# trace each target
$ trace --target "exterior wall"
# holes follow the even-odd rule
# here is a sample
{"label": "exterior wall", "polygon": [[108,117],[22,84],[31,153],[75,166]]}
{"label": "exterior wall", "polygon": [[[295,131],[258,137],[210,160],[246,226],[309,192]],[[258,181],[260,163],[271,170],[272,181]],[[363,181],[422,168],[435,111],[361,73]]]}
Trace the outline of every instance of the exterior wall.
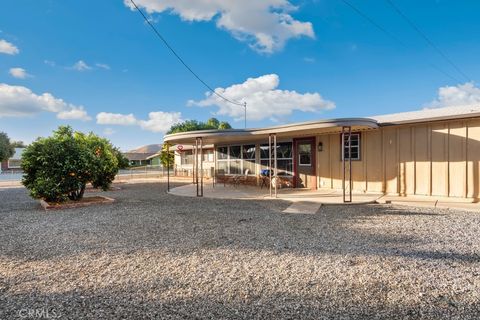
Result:
{"label": "exterior wall", "polygon": [[159,166],[161,165],[160,156],[156,156],[154,157],[149,159],[150,161],[150,165],[155,166]]}
{"label": "exterior wall", "polygon": [[[384,192],[388,194],[440,196],[479,198],[480,186],[480,119],[472,119],[383,127],[378,130],[366,131],[361,133],[361,159],[356,161],[352,160],[352,173],[353,187],[354,191],[373,192]],[[323,143],[323,151],[317,151],[317,158],[318,186],[322,188],[342,189],[342,171],[340,134],[319,135],[316,140]]]}

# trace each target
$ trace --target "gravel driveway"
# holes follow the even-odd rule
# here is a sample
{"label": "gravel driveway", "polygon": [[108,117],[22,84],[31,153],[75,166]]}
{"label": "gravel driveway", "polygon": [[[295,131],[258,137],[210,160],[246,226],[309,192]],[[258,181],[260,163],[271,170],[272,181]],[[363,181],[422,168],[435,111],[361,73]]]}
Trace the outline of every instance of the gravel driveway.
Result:
{"label": "gravel driveway", "polygon": [[324,206],[314,215],[288,214],[281,213],[289,204],[281,201],[245,201],[186,198],[166,195],[164,183],[124,185],[122,190],[105,194],[119,200],[112,205],[47,212],[40,210],[37,202],[31,200],[24,189],[0,189],[0,319],[36,319],[40,318],[77,319],[180,319],[191,318],[214,319],[327,319],[338,318],[477,319],[480,313],[480,213],[370,205],[366,206]]}

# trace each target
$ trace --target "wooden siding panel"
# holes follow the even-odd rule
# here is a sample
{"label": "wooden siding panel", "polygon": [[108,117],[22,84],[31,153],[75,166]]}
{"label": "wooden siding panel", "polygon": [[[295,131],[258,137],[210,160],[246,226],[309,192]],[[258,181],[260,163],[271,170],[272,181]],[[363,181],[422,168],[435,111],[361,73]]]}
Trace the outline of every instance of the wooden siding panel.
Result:
{"label": "wooden siding panel", "polygon": [[432,174],[432,195],[437,196],[448,196],[448,123],[440,123],[432,125],[431,130],[431,152]]}
{"label": "wooden siding panel", "polygon": [[400,191],[399,191],[401,195],[412,195],[415,191],[414,187],[415,183],[415,169],[413,149],[412,140],[412,127],[400,127],[399,130],[399,175]]}
{"label": "wooden siding panel", "polygon": [[385,162],[384,160],[385,180],[385,191],[390,194],[398,192],[398,170],[397,143],[397,128],[384,128],[384,144],[383,142]]}
{"label": "wooden siding panel", "polygon": [[335,134],[330,136],[331,155],[330,153],[332,172],[332,180],[333,178],[332,184],[334,189],[342,189],[343,174],[343,170],[341,158],[340,159],[341,153],[340,149],[341,147],[340,135]]}
{"label": "wooden siding panel", "polygon": [[319,143],[322,142],[323,146],[323,151],[317,151],[318,158],[318,165],[317,170],[319,178],[318,187],[321,188],[331,188],[331,182],[330,169],[331,171],[330,154],[331,150],[330,143],[330,135],[323,135],[316,138]]}
{"label": "wooden siding panel", "polygon": [[467,184],[468,188],[467,197],[474,198],[479,198],[480,184],[480,120],[471,120],[473,121],[468,122],[467,156],[468,157],[467,168],[468,177]]}
{"label": "wooden siding panel", "polygon": [[449,196],[454,197],[466,197],[466,128],[463,122],[450,122],[449,139],[448,143],[449,149]]}
{"label": "wooden siding panel", "polygon": [[365,132],[368,141],[365,149],[364,156],[364,160],[366,163],[367,187],[367,191],[374,192],[383,192],[383,166],[382,161],[383,157],[382,140],[382,133],[380,129],[376,131]]}
{"label": "wooden siding panel", "polygon": [[415,194],[420,195],[430,195],[430,167],[429,144],[429,131],[428,126],[425,125],[421,126],[414,126],[415,148]]}

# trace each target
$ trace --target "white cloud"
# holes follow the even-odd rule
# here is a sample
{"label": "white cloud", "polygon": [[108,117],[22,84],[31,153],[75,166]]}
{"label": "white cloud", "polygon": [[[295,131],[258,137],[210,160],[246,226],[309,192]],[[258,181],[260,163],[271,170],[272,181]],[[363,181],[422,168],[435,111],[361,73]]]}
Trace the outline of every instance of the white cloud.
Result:
{"label": "white cloud", "polygon": [[[216,88],[216,92],[230,99],[237,101],[247,101],[247,118],[251,120],[260,120],[268,118],[275,120],[286,117],[296,110],[304,112],[318,112],[335,108],[334,102],[325,99],[318,93],[297,93],[296,91],[282,90],[277,89],[279,85],[279,77],[275,74],[270,74],[255,78],[248,78],[244,83],[236,84],[226,88]],[[244,113],[243,107],[231,104],[211,93],[206,93],[206,99],[199,101],[189,101],[189,105],[194,105],[204,107],[215,105],[219,107],[217,114],[230,116],[237,120],[243,119]]]}
{"label": "white cloud", "polygon": [[156,112],[150,112],[148,116],[149,120],[140,120],[139,123],[142,129],[154,132],[160,132],[164,133],[169,130],[172,125],[182,121],[180,112],[166,112],[158,111]]}
{"label": "white cloud", "polygon": [[303,60],[308,63],[315,63],[316,61],[316,59],[312,57],[304,57],[304,58]]}
{"label": "white cloud", "polygon": [[84,109],[82,105],[78,107],[72,106],[70,110],[67,110],[61,111],[57,114],[57,118],[65,120],[70,120],[74,119],[78,120],[87,121],[91,120],[91,118]]}
{"label": "white cloud", "polygon": [[480,88],[475,86],[474,82],[466,82],[468,83],[461,84],[454,86],[446,86],[438,88],[438,95],[436,99],[425,106],[428,108],[434,108],[456,106],[476,104],[480,104]]}
{"label": "white cloud", "polygon": [[96,63],[95,65],[99,68],[106,70],[110,70],[111,69],[109,65],[101,63]]}
{"label": "white cloud", "polygon": [[[245,0],[241,1],[213,0],[201,0],[197,1],[185,0],[137,0],[137,5],[146,9],[149,14],[160,13],[167,11],[179,15],[182,20],[189,21],[208,21],[215,20],[217,27],[229,31],[236,39],[248,42],[253,49],[260,52],[269,53],[280,50],[289,39],[305,36],[312,38],[316,37],[311,22],[302,22],[294,19],[291,14],[297,9],[289,0]],[[133,10],[133,6],[129,0],[124,0],[125,4]]]}
{"label": "white cloud", "polygon": [[14,67],[16,68],[10,68],[9,73],[11,76],[20,79],[24,79],[28,77],[31,77],[31,75],[27,73],[25,69],[18,67]]}
{"label": "white cloud", "polygon": [[57,113],[57,117],[61,119],[77,119],[86,120],[88,117],[82,106],[78,106],[68,103],[61,99],[55,97],[49,93],[44,93],[40,95],[33,93],[30,89],[23,86],[14,86],[2,83],[0,83],[0,117],[18,117],[27,116],[43,112],[48,112]]}
{"label": "white cloud", "polygon": [[97,122],[97,124],[108,125],[135,125],[137,124],[137,120],[133,114],[123,114],[113,113],[101,112],[96,116]]}
{"label": "white cloud", "polygon": [[19,49],[14,45],[6,40],[0,39],[0,53],[8,54],[10,55],[14,55],[19,53]]}
{"label": "white cloud", "polygon": [[123,114],[102,112],[96,115],[97,120],[97,124],[106,125],[121,125],[125,126],[138,125],[143,129],[148,131],[165,133],[174,124],[182,121],[181,114],[180,112],[167,112],[158,111],[154,112],[150,112],[147,120],[139,120],[132,114]]}
{"label": "white cloud", "polygon": [[87,71],[92,69],[92,67],[90,66],[82,60],[80,60],[78,61],[70,68],[81,72],[83,71]]}

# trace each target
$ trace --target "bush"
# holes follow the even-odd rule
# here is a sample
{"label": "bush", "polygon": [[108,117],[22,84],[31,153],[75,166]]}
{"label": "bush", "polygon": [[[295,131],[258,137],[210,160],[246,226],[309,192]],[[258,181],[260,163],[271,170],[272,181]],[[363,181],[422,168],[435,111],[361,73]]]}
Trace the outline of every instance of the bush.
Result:
{"label": "bush", "polygon": [[69,200],[80,200],[83,196],[87,183],[91,183],[94,188],[108,189],[118,172],[118,163],[116,151],[109,141],[92,133],[86,134],[75,132],[69,127],[61,126],[51,137],[38,139],[26,148],[22,155],[22,167],[24,174],[22,182],[29,191],[31,196],[51,202],[60,202]]}
{"label": "bush", "polygon": [[11,142],[7,134],[3,132],[0,132],[0,162],[7,160],[11,157],[13,156],[15,151],[14,146]]}

